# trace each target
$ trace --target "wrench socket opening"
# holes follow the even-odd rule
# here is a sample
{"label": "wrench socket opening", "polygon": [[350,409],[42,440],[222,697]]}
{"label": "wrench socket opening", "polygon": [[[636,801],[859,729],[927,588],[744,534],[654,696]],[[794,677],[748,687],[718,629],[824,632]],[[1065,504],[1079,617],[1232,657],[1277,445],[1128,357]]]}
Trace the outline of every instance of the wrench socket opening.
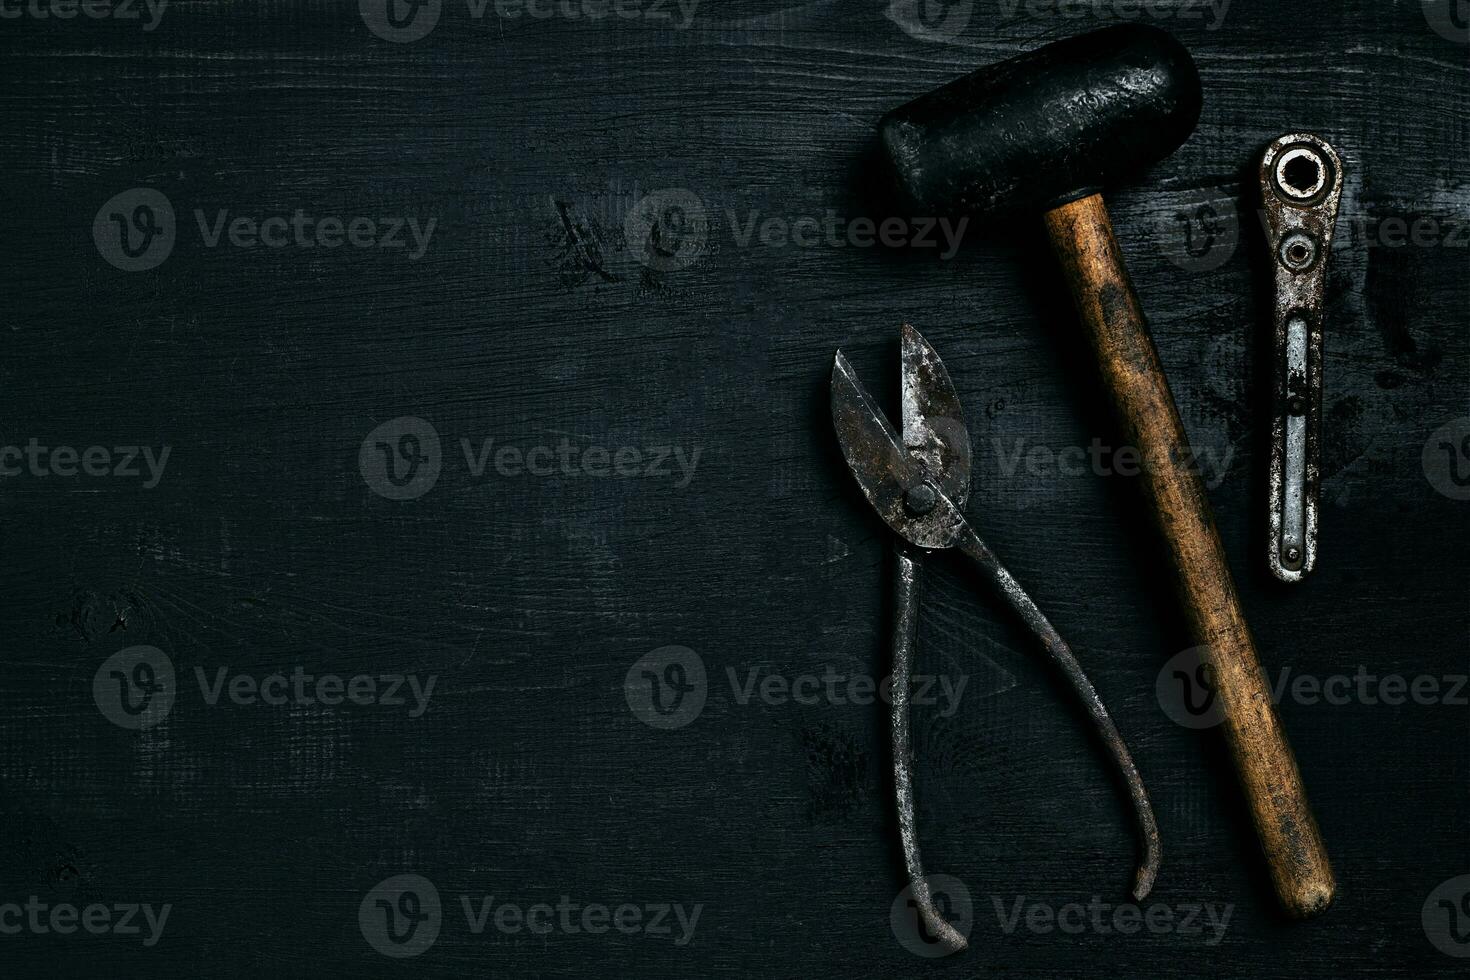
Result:
{"label": "wrench socket opening", "polygon": [[1297,205],[1311,205],[1324,195],[1329,186],[1334,182],[1334,175],[1331,165],[1317,149],[1309,145],[1298,144],[1290,147],[1280,154],[1272,170],[1274,188],[1285,201]]}
{"label": "wrench socket opening", "polygon": [[1301,196],[1309,196],[1319,181],[1320,168],[1316,160],[1303,155],[1289,159],[1283,164],[1283,184]]}

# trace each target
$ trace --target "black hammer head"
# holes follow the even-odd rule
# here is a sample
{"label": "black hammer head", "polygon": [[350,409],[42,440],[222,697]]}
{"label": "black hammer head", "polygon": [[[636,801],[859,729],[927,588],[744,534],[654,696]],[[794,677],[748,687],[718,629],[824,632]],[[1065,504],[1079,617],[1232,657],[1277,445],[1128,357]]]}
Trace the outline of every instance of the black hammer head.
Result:
{"label": "black hammer head", "polygon": [[1172,152],[1191,133],[1201,110],[1200,80],[1192,59],[1180,43],[1162,29],[1140,24],[1115,26],[1059,41],[979,70],[888,113],[879,124],[880,138],[906,204],[930,214],[1049,208],[1080,198],[1140,171]]}

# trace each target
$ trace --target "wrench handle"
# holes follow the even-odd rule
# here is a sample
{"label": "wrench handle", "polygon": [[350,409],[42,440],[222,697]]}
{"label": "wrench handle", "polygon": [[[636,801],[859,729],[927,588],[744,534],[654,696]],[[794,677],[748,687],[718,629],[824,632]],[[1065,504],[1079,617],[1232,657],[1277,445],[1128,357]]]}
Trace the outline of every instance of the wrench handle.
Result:
{"label": "wrench handle", "polygon": [[1223,718],[1222,727],[1280,902],[1291,916],[1308,917],[1328,907],[1335,891],[1335,878],[1294,757],[1273,704],[1239,600],[1203,484],[1144,317],[1126,271],[1102,196],[1095,194],[1050,209],[1044,216],[1047,232],[1119,418],[1126,443],[1137,448],[1142,458],[1140,482],[1160,533],[1187,622],[1211,672]]}

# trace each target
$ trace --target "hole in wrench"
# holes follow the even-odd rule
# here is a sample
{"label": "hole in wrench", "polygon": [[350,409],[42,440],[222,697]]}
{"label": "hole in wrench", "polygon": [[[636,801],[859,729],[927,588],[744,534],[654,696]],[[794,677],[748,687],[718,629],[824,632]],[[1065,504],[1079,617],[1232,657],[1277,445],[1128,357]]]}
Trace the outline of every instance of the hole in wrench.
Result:
{"label": "hole in wrench", "polygon": [[1283,166],[1283,183],[1298,194],[1304,196],[1312,192],[1319,180],[1320,168],[1315,160],[1304,155],[1288,159]]}
{"label": "hole in wrench", "polygon": [[1297,145],[1285,150],[1276,161],[1273,170],[1273,183],[1279,194],[1294,202],[1305,204],[1311,201],[1324,191],[1332,178],[1331,166],[1313,147]]}
{"label": "hole in wrench", "polygon": [[1315,263],[1317,255],[1316,243],[1310,235],[1302,231],[1290,231],[1284,236],[1280,244],[1278,254],[1279,259],[1287,268],[1298,273],[1305,271]]}

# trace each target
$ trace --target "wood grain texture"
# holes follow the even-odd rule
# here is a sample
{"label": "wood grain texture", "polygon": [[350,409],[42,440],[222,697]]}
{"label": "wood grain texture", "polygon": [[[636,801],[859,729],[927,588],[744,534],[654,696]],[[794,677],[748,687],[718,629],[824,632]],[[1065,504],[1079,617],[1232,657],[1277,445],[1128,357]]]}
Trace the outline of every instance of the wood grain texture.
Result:
{"label": "wood grain texture", "polygon": [[[1167,718],[1154,692],[1162,666],[1190,643],[1149,546],[1133,477],[1056,464],[1074,449],[1120,441],[1037,223],[970,228],[958,251],[763,243],[749,219],[871,218],[862,160],[881,113],[974,67],[1107,21],[980,4],[949,43],[912,37],[873,3],[708,4],[684,31],[653,21],[473,17],[451,2],[428,38],[398,45],[371,35],[351,2],[174,3],[153,32],[112,21],[15,19],[0,26],[0,198],[4,203],[0,446],[173,446],[163,479],[0,478],[6,666],[0,673],[0,901],[175,903],[157,946],[93,936],[0,935],[4,977],[107,976],[849,976],[1452,977],[1464,968],[1426,940],[1420,914],[1434,887],[1470,870],[1470,714],[1464,706],[1284,698],[1280,705],[1340,881],[1335,907],[1305,926],[1281,922],[1222,743]],[[1291,8],[1234,3],[1221,23],[1170,22],[1201,65],[1206,108],[1194,137],[1109,202],[1120,242],[1191,441],[1222,454],[1208,489],[1242,603],[1270,678],[1466,674],[1468,506],[1431,486],[1420,459],[1431,432],[1467,412],[1466,255],[1449,234],[1470,215],[1467,49],[1430,29],[1419,3],[1304,0]],[[977,459],[969,517],[1078,654],[1129,742],[1158,812],[1166,858],[1151,903],[1233,903],[1224,935],[1005,929],[1013,905],[1126,900],[1128,815],[1066,700],[998,606],[975,594],[959,566],[931,560],[915,669],[970,680],[957,712],[915,707],[917,819],[927,867],[968,883],[976,916],[967,959],[926,963],[897,945],[887,922],[903,876],[887,778],[885,706],[737,700],[728,675],[886,674],[888,536],[845,473],[826,415],[826,379],[838,345],[879,394],[896,395],[896,327],[907,318],[941,351],[962,397]],[[1344,154],[1349,175],[1328,283],[1321,566],[1299,589],[1281,588],[1262,568],[1265,284],[1249,170],[1266,141],[1295,127],[1319,131]],[[193,674],[295,667],[316,672],[438,674],[424,715],[205,703]],[[393,250],[207,247],[193,214],[292,215],[437,217],[432,244],[417,262]],[[514,902],[705,903],[692,943],[645,935],[469,931],[459,896]],[[460,447],[505,446],[699,447],[695,478],[471,474]],[[99,714],[90,687],[100,664],[130,643],[164,649],[184,683],[168,720],[147,732],[123,731]],[[410,871],[436,882],[447,912],[437,943],[398,964],[364,942],[357,908],[376,882]],[[125,274],[102,259],[91,230],[104,201],[140,185],[167,194],[180,221],[173,253],[154,270]],[[657,731],[629,712],[623,679],[641,656],[671,644],[697,651],[711,680],[704,712],[685,729]],[[385,500],[361,476],[358,452],[375,426],[411,414],[432,423],[443,445],[439,482],[416,501]],[[641,265],[622,232],[629,209],[651,190],[689,189],[709,213],[707,243],[691,265],[660,272]],[[1387,244],[1388,221],[1437,220],[1438,245]]]}

